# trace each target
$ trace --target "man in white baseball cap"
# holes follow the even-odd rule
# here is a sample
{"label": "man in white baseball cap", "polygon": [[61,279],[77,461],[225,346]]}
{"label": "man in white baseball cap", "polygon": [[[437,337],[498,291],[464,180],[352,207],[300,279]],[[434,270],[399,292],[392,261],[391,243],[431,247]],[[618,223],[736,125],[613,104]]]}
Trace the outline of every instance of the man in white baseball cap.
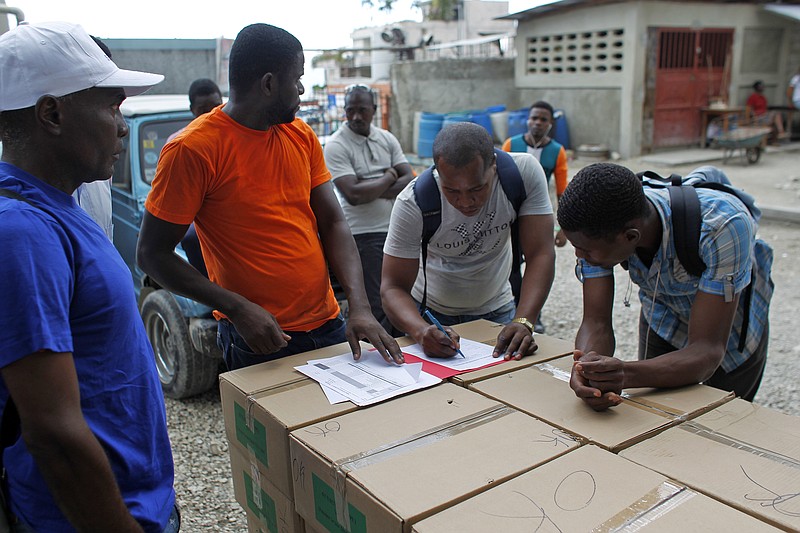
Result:
{"label": "man in white baseball cap", "polygon": [[0,167],[0,295],[0,407],[3,411],[2,461],[7,473],[6,495],[12,531],[104,531],[174,533],[180,529],[173,485],[174,472],[163,400],[152,351],[139,315],[128,268],[100,227],[79,207],[71,195],[80,184],[109,178],[129,130],[119,110],[125,97],[141,93],[164,78],[160,75],[119,69],[79,25],[55,22],[21,25],[0,37],[0,139],[4,145]]}
{"label": "man in white baseball cap", "polygon": [[0,37],[0,111],[21,109],[33,106],[42,95],[61,96],[96,87],[122,88],[127,96],[139,95],[164,79],[164,75],[121,69],[109,58],[80,25],[61,22],[49,22],[36,24],[23,23]]}

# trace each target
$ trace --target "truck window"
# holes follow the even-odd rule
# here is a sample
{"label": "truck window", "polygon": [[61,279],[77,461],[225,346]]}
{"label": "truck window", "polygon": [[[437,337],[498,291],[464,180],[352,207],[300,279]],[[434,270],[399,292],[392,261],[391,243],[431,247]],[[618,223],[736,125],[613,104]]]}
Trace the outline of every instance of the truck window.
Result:
{"label": "truck window", "polygon": [[174,119],[169,120],[149,122],[142,125],[139,136],[140,148],[140,165],[142,169],[142,177],[146,183],[151,184],[155,175],[159,154],[171,135],[177,132],[186,126],[190,121],[190,119]]}

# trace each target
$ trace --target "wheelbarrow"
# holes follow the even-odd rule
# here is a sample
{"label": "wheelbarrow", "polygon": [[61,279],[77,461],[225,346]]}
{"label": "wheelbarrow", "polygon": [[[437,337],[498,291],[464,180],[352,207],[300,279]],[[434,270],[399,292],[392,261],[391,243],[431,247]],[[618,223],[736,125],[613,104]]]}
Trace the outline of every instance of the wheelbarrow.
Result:
{"label": "wheelbarrow", "polygon": [[767,127],[746,126],[742,126],[722,133],[714,139],[713,145],[723,149],[723,163],[725,163],[737,153],[741,156],[743,164],[753,164],[757,162],[771,132],[771,128]]}

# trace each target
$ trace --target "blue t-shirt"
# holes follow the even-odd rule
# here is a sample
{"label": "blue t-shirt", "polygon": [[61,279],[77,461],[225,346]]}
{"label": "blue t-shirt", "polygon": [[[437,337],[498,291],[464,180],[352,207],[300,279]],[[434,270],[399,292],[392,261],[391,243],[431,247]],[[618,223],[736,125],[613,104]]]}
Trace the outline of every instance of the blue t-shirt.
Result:
{"label": "blue t-shirt", "polygon": [[[0,248],[3,252],[0,273],[0,368],[40,350],[72,353],[78,378],[83,416],[104,449],[128,509],[147,532],[163,532],[174,504],[172,455],[166,427],[166,415],[152,350],[137,309],[130,272],[106,235],[77,204],[73,197],[6,163],[0,162],[0,186],[24,196],[42,209],[14,199],[0,197]],[[38,531],[57,532],[75,531],[57,506],[22,439],[4,451],[4,463],[7,469],[12,512]],[[0,401],[4,407],[9,393],[0,379]]]}

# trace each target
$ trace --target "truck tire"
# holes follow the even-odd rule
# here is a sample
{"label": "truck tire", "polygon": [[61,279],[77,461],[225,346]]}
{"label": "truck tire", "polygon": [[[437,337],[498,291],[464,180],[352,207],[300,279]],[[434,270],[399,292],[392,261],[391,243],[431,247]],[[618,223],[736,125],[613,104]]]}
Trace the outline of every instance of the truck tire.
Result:
{"label": "truck tire", "polygon": [[172,295],[167,290],[157,290],[147,295],[143,303],[141,312],[147,336],[153,348],[156,366],[164,395],[176,399],[183,399],[209,390],[217,381],[219,363],[218,359],[203,354],[194,349],[189,335],[188,320],[182,313],[180,308]]}

